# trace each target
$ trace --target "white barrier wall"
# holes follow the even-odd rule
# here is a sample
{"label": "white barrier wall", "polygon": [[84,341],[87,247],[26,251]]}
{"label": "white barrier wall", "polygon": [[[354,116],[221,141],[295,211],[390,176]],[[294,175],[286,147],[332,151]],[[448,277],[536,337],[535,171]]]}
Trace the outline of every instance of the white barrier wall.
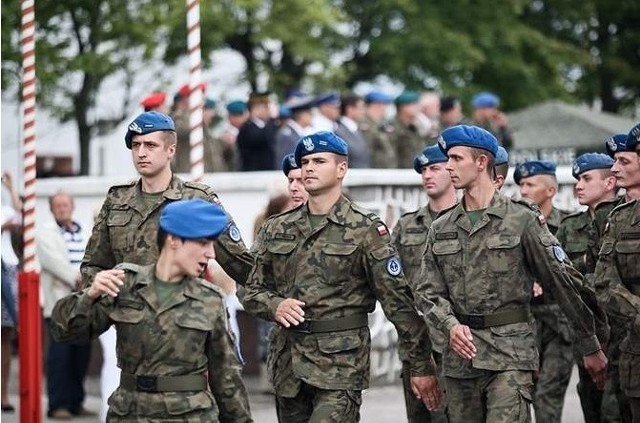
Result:
{"label": "white barrier wall", "polygon": [[[420,175],[409,169],[351,169],[348,173],[345,183],[346,189],[351,198],[379,214],[391,228],[402,213],[416,209],[425,203],[426,197],[422,189]],[[247,244],[251,244],[254,220],[263,210],[269,200],[269,192],[286,189],[286,179],[282,173],[277,171],[265,172],[223,173],[205,175],[204,182],[212,186],[219,196],[224,206],[234,218]],[[75,217],[80,223],[88,226],[92,226],[93,214],[101,205],[110,186],[125,183],[129,180],[113,177],[72,177],[41,179],[37,183],[37,193],[36,218],[38,223],[52,218],[48,208],[48,197],[61,189],[69,193],[75,198],[76,207]],[[573,195],[574,180],[569,167],[562,167],[557,170],[560,188],[554,202],[559,207],[566,210],[576,210],[578,206]],[[508,195],[517,195],[517,187],[513,185],[511,174],[503,190]]]}

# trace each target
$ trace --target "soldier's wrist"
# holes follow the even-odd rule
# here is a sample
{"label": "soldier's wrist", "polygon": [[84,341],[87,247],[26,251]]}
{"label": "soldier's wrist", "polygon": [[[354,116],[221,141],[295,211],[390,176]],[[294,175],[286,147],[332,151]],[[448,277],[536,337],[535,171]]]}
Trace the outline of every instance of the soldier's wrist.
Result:
{"label": "soldier's wrist", "polygon": [[602,348],[595,334],[591,336],[587,337],[577,341],[575,347],[582,357],[586,357],[587,356],[595,353],[602,349]]}

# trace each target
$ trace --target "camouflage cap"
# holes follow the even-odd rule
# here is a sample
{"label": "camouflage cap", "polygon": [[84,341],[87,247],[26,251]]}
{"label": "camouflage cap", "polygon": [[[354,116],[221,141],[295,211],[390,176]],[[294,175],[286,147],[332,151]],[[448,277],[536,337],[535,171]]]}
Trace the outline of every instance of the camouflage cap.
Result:
{"label": "camouflage cap", "polygon": [[438,145],[432,145],[425,148],[419,156],[415,157],[414,162],[414,169],[417,173],[421,173],[423,167],[432,165],[438,163],[447,162],[448,158],[440,149]]}
{"label": "camouflage cap", "polygon": [[613,166],[614,160],[606,154],[600,153],[585,153],[576,158],[573,163],[572,170],[572,174],[575,179],[579,179],[579,175],[585,172],[596,169],[609,169]]}
{"label": "camouflage cap", "polygon": [[556,164],[550,161],[529,161],[517,165],[513,175],[515,183],[519,185],[521,180],[527,178],[538,175],[550,175],[555,176],[556,172]]}
{"label": "camouflage cap", "polygon": [[316,133],[300,138],[297,143],[295,151],[295,158],[297,166],[301,166],[301,158],[306,155],[327,152],[334,153],[339,155],[348,156],[348,146],[345,141],[333,132],[325,131],[321,131]]}
{"label": "camouflage cap", "polygon": [[211,239],[217,237],[224,229],[229,221],[229,219],[222,207],[201,199],[174,201],[166,205],[161,212],[159,224],[162,229],[169,234],[173,235],[186,239]]}
{"label": "camouflage cap", "polygon": [[148,111],[141,114],[132,121],[128,126],[127,132],[125,136],[125,142],[128,149],[131,149],[131,143],[133,135],[142,135],[160,131],[171,131],[175,132],[175,123],[171,117],[162,113],[154,111]]}

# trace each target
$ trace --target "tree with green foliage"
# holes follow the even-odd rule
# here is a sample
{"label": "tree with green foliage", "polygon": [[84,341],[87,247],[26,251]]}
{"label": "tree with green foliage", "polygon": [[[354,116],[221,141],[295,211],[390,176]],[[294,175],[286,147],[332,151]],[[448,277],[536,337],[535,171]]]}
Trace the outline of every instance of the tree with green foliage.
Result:
{"label": "tree with green foliage", "polygon": [[[37,101],[62,121],[75,120],[79,134],[80,150],[80,174],[89,174],[89,145],[93,135],[100,129],[113,127],[125,118],[129,108],[129,95],[134,73],[142,63],[156,55],[158,46],[162,44],[162,27],[167,5],[157,1],[143,0],[132,2],[125,0],[98,0],[89,2],[81,0],[36,2],[36,47]],[[20,49],[20,1],[4,1],[2,5],[2,76],[3,90],[19,85],[21,64]],[[96,96],[106,78],[117,74],[121,74],[126,94],[115,116],[102,116],[96,109]]]}

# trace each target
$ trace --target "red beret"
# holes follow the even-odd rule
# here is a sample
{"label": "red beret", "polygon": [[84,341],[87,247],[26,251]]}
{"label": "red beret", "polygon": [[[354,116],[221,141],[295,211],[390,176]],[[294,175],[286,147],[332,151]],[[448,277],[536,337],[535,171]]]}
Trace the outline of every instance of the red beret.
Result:
{"label": "red beret", "polygon": [[[181,86],[178,92],[179,95],[184,98],[189,96],[190,95],[190,91],[189,84],[183,84],[185,85]],[[199,86],[202,90],[203,93],[206,93],[206,84],[204,83],[200,83]]]}
{"label": "red beret", "polygon": [[144,98],[140,103],[141,106],[146,109],[154,108],[158,107],[164,103],[166,98],[166,92],[157,92],[149,95]]}

